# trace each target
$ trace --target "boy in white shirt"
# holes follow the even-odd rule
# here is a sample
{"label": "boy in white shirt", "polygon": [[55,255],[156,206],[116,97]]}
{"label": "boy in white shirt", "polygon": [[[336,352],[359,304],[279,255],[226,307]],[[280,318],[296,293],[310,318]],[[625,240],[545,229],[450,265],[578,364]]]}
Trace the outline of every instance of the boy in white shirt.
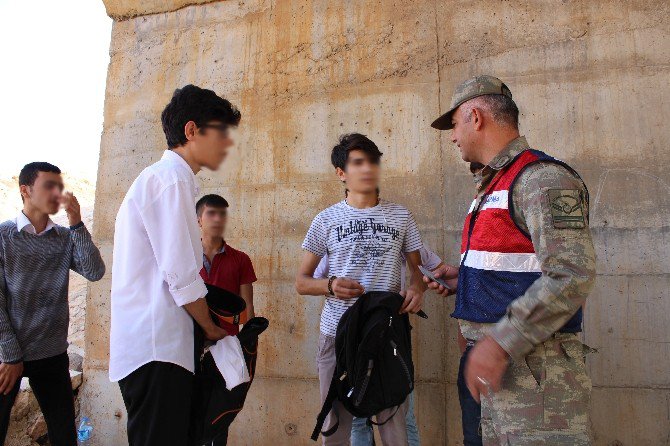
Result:
{"label": "boy in white shirt", "polygon": [[199,273],[203,264],[203,252],[195,208],[195,199],[199,192],[195,175],[204,167],[217,171],[233,143],[228,130],[238,125],[241,113],[229,102],[212,91],[188,85],[176,91],[161,116],[168,147],[161,160],[145,169],[132,184],[118,212],[115,229],[111,297],[110,380],[118,381],[128,414],[128,437],[130,445],[187,445],[195,364],[194,319],[209,340],[215,341],[226,336],[226,332],[212,322],[205,299],[207,290]]}

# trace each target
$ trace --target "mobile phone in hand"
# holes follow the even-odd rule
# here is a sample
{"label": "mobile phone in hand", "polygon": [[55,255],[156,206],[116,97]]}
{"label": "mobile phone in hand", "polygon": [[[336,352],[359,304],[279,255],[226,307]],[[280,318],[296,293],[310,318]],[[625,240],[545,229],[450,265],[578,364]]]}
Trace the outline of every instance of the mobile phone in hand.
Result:
{"label": "mobile phone in hand", "polygon": [[422,266],[419,266],[419,269],[422,274],[427,277],[432,281],[437,283],[447,289],[453,288],[449,286],[443,279],[437,278],[434,275],[431,271]]}

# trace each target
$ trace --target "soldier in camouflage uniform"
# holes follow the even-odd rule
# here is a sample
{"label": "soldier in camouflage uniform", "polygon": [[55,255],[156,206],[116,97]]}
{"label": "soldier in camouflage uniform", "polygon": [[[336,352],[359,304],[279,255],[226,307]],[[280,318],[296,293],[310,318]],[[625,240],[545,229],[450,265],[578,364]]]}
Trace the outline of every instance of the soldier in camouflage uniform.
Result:
{"label": "soldier in camouflage uniform", "polygon": [[[595,275],[595,254],[588,222],[588,190],[578,174],[566,164],[531,148],[518,131],[518,110],[506,85],[493,76],[478,76],[462,83],[456,88],[449,111],[431,125],[437,129],[452,130],[451,139],[459,147],[463,159],[481,167],[474,169],[477,193],[464,224],[460,267],[445,266],[438,274],[458,289],[454,317],[458,319],[461,332],[471,345],[460,374],[473,397],[481,403],[481,434],[484,445],[589,445],[588,418],[591,383],[585,371],[585,355],[591,350],[578,339],[582,320],[582,306],[593,286]],[[445,295],[451,292],[424,277],[430,287]]]}

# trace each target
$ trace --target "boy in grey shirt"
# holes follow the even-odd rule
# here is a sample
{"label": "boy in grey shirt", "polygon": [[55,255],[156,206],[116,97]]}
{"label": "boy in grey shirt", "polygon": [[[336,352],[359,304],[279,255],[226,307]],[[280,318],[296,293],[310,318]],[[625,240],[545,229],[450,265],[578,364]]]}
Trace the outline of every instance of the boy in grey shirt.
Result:
{"label": "boy in grey shirt", "polygon": [[[27,376],[44,415],[51,445],[76,445],[74,404],[69,372],[69,361],[67,356],[69,315],[68,297],[69,271],[73,270],[91,281],[97,281],[104,275],[105,267],[100,254],[82,220],[78,200],[70,193],[63,193],[63,180],[57,167],[47,163],[30,163],[23,168],[19,176],[19,184],[24,207],[16,218],[0,224],[0,439],[4,443],[9,423],[11,409],[19,389],[22,376]],[[70,224],[69,228],[54,224],[49,217],[57,212],[61,205],[65,210]]]}

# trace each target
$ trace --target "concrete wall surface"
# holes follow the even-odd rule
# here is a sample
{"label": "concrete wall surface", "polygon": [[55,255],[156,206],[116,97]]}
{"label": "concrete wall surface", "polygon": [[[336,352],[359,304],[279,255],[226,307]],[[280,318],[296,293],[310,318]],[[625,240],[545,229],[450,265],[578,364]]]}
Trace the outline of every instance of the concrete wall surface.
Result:
{"label": "concrete wall surface", "polygon": [[[585,342],[601,351],[588,359],[594,386],[592,417],[595,445],[670,445],[670,125],[670,2],[659,0],[565,1],[543,0],[422,1],[232,0],[182,7],[186,2],[105,1],[109,13],[118,19],[113,25],[95,213],[95,235],[110,266],[114,219],[125,192],[142,169],[160,158],[165,142],[158,116],[175,88],[191,83],[213,89],[239,106],[243,115],[236,149],[219,172],[201,174],[203,193],[218,192],[232,204],[228,242],[251,255],[259,280],[255,287],[257,313],[270,317],[271,328],[262,338],[257,377],[245,408],[232,427],[230,445],[307,445],[319,404],[315,363],[321,298],[297,297],[293,285],[302,240],[313,215],[344,195],[329,163],[329,151],[341,133],[359,130],[372,138],[384,153],[383,197],[402,203],[414,212],[426,243],[451,262],[458,262],[459,231],[473,193],[472,179],[447,135],[428,126],[448,105],[454,85],[473,74],[490,73],[505,80],[520,108],[522,132],[533,146],[571,163],[583,176],[591,192],[592,225],[599,259],[597,287],[586,304]],[[415,364],[418,374],[416,411],[424,445],[461,444],[459,409],[455,384],[458,361],[454,321],[448,317],[454,303],[429,294],[425,300],[430,319],[415,321]],[[110,272],[102,281],[91,284],[87,304],[86,362],[81,411],[93,417],[99,445],[125,444],[125,416],[119,390],[107,380],[110,285]]]}

